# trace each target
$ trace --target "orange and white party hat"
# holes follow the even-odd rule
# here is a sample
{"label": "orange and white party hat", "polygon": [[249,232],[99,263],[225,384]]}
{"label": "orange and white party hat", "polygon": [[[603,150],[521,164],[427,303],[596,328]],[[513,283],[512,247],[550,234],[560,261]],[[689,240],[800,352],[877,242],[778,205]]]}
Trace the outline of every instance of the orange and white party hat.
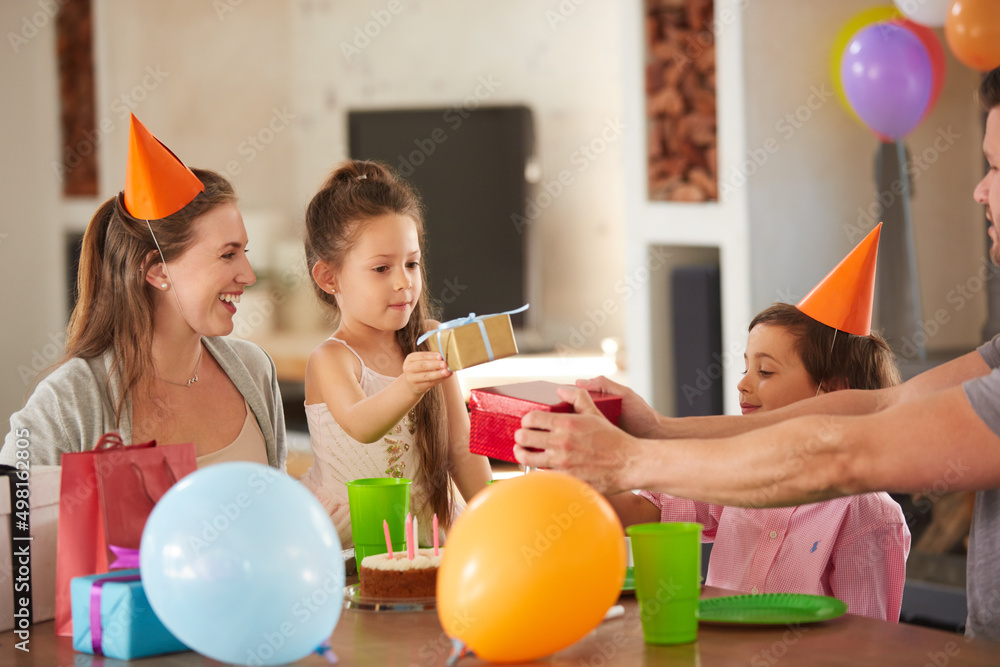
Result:
{"label": "orange and white party hat", "polygon": [[204,191],[204,186],[191,170],[184,165],[176,156],[149,132],[135,116],[131,115],[128,159],[124,194],[125,206],[130,215],[138,219],[153,220],[161,219],[175,213],[193,200],[199,193]]}
{"label": "orange and white party hat", "polygon": [[878,244],[882,223],[879,223],[797,306],[800,311],[812,318],[831,327],[847,333],[865,336],[870,335],[872,317]]}

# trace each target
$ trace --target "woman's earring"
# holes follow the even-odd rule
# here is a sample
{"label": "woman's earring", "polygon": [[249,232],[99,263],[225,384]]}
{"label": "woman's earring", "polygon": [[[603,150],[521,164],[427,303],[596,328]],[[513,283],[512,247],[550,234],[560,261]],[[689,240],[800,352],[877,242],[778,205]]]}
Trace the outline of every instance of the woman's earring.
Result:
{"label": "woman's earring", "polygon": [[333,294],[337,293],[336,292],[335,288],[331,287],[330,289],[330,293]]}
{"label": "woman's earring", "polygon": [[166,290],[168,287],[168,283],[164,282],[161,285],[161,289],[162,289]]}

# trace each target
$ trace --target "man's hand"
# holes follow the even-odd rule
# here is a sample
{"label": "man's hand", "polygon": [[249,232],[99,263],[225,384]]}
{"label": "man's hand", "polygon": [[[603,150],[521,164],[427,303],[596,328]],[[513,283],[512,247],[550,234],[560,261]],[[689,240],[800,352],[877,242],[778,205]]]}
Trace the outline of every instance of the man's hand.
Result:
{"label": "man's hand", "polygon": [[655,437],[659,422],[659,415],[636,393],[631,389],[625,386],[614,382],[603,375],[589,380],[577,380],[575,385],[590,391],[601,392],[622,397],[622,413],[619,420],[620,428],[631,435],[642,438],[648,438]]}
{"label": "man's hand", "polygon": [[534,411],[522,417],[522,428],[515,432],[515,458],[523,465],[550,469],[565,472],[589,483],[602,493],[614,493],[631,489],[629,478],[638,462],[636,441],[608,421],[595,406],[586,390],[559,388],[558,393],[561,398],[573,404],[575,414]]}

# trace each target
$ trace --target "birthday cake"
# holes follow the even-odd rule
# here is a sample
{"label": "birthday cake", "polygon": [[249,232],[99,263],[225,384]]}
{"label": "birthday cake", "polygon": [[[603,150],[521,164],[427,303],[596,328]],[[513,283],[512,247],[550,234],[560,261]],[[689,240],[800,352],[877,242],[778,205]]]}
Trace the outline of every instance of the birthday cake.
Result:
{"label": "birthday cake", "polygon": [[397,552],[390,558],[389,554],[380,554],[366,557],[362,560],[359,572],[360,585],[359,592],[362,597],[387,598],[426,598],[435,596],[437,575],[444,549],[439,549],[439,556],[434,556],[434,549],[417,549],[413,560],[409,559],[405,551]]}

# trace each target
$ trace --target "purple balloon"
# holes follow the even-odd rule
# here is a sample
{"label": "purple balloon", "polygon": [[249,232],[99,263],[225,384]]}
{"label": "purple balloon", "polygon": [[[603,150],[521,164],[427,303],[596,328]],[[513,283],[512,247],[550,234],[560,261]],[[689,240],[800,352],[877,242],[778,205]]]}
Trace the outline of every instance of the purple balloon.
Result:
{"label": "purple balloon", "polygon": [[919,38],[902,26],[889,23],[876,23],[861,30],[849,41],[841,60],[840,76],[844,92],[856,114],[875,132],[897,140],[911,131],[920,121],[929,102],[933,85],[933,71],[929,55]]}

